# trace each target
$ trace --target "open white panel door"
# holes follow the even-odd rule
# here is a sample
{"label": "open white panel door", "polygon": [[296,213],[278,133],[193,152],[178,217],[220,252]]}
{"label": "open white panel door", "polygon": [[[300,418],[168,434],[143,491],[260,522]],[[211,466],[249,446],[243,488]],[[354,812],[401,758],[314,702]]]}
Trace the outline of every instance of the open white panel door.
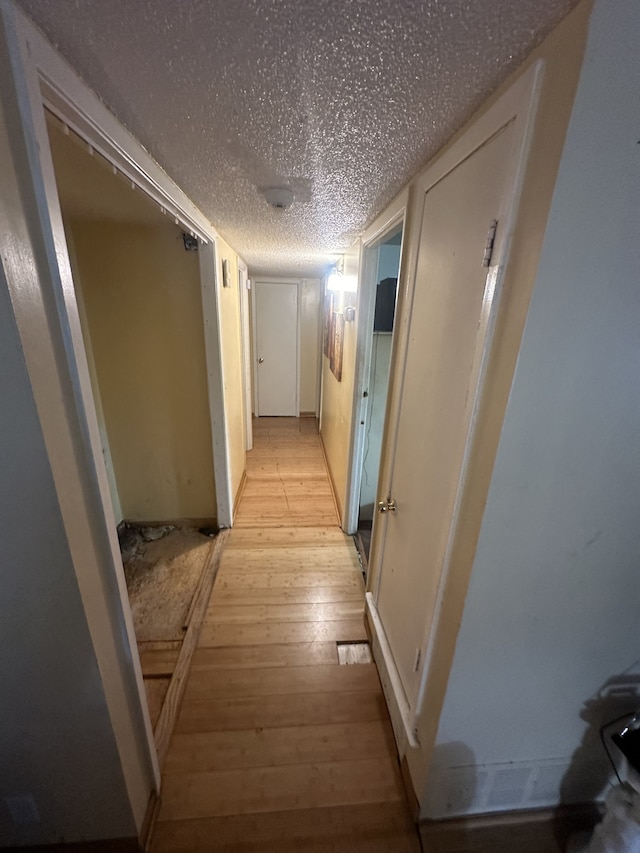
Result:
{"label": "open white panel door", "polygon": [[[395,696],[410,742],[414,742],[422,686],[429,663],[430,643],[444,577],[448,570],[447,557],[455,526],[456,511],[464,485],[465,470],[497,306],[509,235],[512,228],[519,177],[526,150],[525,121],[517,122],[513,110],[501,110],[481,127],[471,129],[458,145],[459,151],[441,170],[429,170],[419,181],[414,201],[413,246],[417,246],[412,301],[405,309],[404,362],[397,363],[395,409],[390,416],[388,463],[380,481],[385,499],[378,508],[384,519],[383,547],[379,551],[375,583],[368,604],[383,649]],[[524,105],[526,117],[532,89]]]}

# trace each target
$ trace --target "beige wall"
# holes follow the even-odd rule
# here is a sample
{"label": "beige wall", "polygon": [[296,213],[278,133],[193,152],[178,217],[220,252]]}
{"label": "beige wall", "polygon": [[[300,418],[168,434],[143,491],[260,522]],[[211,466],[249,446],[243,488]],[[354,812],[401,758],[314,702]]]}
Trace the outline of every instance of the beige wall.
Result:
{"label": "beige wall", "polygon": [[[341,518],[343,519],[346,497],[355,368],[356,342],[356,322],[345,323],[342,375],[341,382],[337,381],[330,368],[328,358],[322,354],[322,405],[320,419],[320,430],[329,469]],[[357,276],[359,268],[360,245],[358,241],[345,255],[344,272],[345,276]],[[355,305],[355,294],[341,294],[338,310],[342,311],[346,305]]]}
{"label": "beige wall", "polygon": [[321,279],[307,279],[302,281],[299,294],[300,302],[300,387],[299,408],[301,413],[316,413],[318,400],[319,356],[320,358],[319,320],[321,285]]}
{"label": "beige wall", "polygon": [[[223,377],[226,413],[232,500],[236,500],[242,481],[246,464],[246,444],[243,395],[242,386],[242,358],[240,304],[237,255],[225,241],[218,237],[217,243],[218,263],[218,274]],[[229,260],[229,288],[222,287],[222,260]]]}
{"label": "beige wall", "polygon": [[88,322],[99,391],[123,516],[131,521],[153,521],[177,519],[215,519],[216,510],[199,273],[197,253],[184,252],[179,229],[173,226],[139,226],[72,221],[70,228],[75,251],[76,283],[81,289]]}

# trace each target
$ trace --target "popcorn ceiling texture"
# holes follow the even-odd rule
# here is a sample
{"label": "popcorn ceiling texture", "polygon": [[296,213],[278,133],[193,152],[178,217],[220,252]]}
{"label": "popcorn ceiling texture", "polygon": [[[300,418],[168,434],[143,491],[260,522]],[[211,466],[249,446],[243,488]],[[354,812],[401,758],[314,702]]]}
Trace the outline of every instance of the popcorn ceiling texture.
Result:
{"label": "popcorn ceiling texture", "polygon": [[[207,217],[248,264],[252,274],[317,275],[360,234],[391,199],[575,4],[572,0],[255,0],[18,0],[20,6]],[[271,210],[257,188],[275,185],[290,186],[297,199],[288,211]]]}

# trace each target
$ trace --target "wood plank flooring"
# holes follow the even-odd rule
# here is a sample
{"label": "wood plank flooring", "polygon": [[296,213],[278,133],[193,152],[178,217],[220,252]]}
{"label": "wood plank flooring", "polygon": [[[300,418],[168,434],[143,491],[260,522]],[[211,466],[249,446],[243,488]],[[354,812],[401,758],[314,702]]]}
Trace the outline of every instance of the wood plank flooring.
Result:
{"label": "wood plank flooring", "polygon": [[338,526],[339,521],[317,429],[317,421],[313,418],[261,418],[254,421],[254,449],[247,454],[247,480],[234,523],[234,528],[281,527],[307,527]]}
{"label": "wood plank flooring", "polygon": [[[255,449],[248,454],[246,486],[239,505],[236,525],[229,535],[190,670],[183,701],[164,766],[160,809],[151,844],[152,853],[307,851],[314,853],[418,853],[419,841],[408,812],[388,716],[374,663],[339,666],[336,642],[364,640],[362,577],[352,539],[341,532],[313,419],[269,419],[255,421]],[[165,662],[159,654],[149,664],[161,669]]]}

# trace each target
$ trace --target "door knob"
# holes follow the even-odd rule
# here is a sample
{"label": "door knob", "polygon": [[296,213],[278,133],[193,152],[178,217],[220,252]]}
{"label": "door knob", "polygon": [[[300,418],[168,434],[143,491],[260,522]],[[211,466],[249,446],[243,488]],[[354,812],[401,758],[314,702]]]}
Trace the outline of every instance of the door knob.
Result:
{"label": "door knob", "polygon": [[378,504],[378,512],[383,513],[390,512],[395,514],[397,511],[397,504],[395,500],[390,497],[385,501],[380,501]]}
{"label": "door knob", "polygon": [[261,364],[264,362],[264,358],[263,357],[259,357],[258,359],[258,363]]}

